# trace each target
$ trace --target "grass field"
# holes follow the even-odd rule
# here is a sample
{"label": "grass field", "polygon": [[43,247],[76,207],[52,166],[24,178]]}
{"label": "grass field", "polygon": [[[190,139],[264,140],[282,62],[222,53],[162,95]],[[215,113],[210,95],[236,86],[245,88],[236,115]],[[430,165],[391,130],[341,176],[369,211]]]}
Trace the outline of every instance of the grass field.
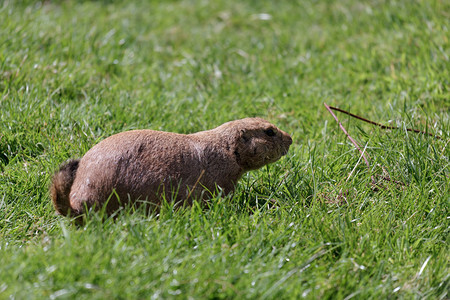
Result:
{"label": "grass field", "polygon": [[[441,0],[419,1],[223,1],[11,1],[0,1],[0,299],[157,299],[161,298],[258,299],[384,299],[448,299],[450,295],[450,179],[450,118],[450,2]],[[147,216],[139,211],[124,210],[116,220],[101,221],[101,215],[91,214],[85,226],[78,228],[67,219],[56,215],[50,201],[48,189],[52,174],[64,160],[81,156],[97,142],[114,133],[139,128],[188,133],[212,128],[230,120],[251,116],[264,117],[292,135],[294,142],[286,158],[243,177],[233,198],[217,196],[205,208],[196,203],[190,208],[175,210],[167,204],[158,216]],[[337,113],[349,134],[361,144],[370,158],[370,170],[322,104],[326,102],[383,124],[399,126],[401,130],[383,130]],[[409,126],[443,137],[439,139],[405,131]],[[371,176],[382,186],[376,189],[371,185]],[[388,173],[392,181],[381,180]]]}

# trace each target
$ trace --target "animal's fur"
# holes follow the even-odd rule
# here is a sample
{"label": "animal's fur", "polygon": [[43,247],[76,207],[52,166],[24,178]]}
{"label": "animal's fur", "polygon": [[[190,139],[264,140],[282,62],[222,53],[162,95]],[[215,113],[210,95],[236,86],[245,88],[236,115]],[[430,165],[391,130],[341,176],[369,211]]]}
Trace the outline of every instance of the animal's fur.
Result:
{"label": "animal's fur", "polygon": [[162,196],[169,200],[184,201],[194,198],[207,198],[218,186],[227,194],[233,192],[237,182],[245,172],[259,168],[278,159],[287,153],[292,141],[290,136],[265,120],[258,118],[247,118],[226,123],[214,129],[187,135],[149,130],[137,130],[120,133],[107,138],[92,148],[79,160],[73,160],[63,165],[53,178],[51,189],[51,197],[56,210],[61,214],[75,216],[82,214],[86,208],[94,207],[99,210],[106,204],[106,212],[110,214],[126,203],[137,203],[141,200],[157,205],[161,203]]}

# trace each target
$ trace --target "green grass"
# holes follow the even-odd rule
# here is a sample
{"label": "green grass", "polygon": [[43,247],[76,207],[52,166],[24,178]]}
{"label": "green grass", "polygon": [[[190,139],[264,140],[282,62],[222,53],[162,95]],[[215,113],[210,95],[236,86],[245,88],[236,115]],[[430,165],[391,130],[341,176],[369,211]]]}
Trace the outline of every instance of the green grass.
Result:
{"label": "green grass", "polygon": [[[251,1],[135,1],[118,1],[0,1],[0,299],[66,298],[91,299],[210,298],[286,299],[414,298],[445,299],[450,297],[449,197],[450,67],[450,3],[446,1]],[[166,204],[159,217],[126,210],[115,220],[101,221],[101,215],[92,214],[84,227],[78,228],[65,218],[56,215],[50,201],[48,188],[52,174],[65,159],[82,156],[92,145],[111,134],[140,127],[184,133],[213,128],[227,121],[248,116],[262,116],[293,135],[294,142],[286,158],[243,177],[233,198],[217,196],[204,208],[195,203],[193,207],[177,210]],[[338,114],[350,134],[363,145],[370,156],[370,171],[321,103],[325,102],[385,124],[421,129],[442,136],[440,140],[400,130],[386,132]],[[384,169],[390,177],[404,185],[384,181],[378,191],[371,188],[371,174],[378,180]],[[348,193],[345,201],[338,197],[340,192]]]}

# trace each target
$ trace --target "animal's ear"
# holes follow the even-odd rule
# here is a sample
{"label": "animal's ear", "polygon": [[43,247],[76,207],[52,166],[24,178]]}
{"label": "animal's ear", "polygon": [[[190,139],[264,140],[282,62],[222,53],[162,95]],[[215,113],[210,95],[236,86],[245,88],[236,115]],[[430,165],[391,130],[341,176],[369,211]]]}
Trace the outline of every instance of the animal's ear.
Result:
{"label": "animal's ear", "polygon": [[250,141],[250,135],[247,131],[243,130],[241,130],[240,133],[240,137],[243,142],[246,143]]}

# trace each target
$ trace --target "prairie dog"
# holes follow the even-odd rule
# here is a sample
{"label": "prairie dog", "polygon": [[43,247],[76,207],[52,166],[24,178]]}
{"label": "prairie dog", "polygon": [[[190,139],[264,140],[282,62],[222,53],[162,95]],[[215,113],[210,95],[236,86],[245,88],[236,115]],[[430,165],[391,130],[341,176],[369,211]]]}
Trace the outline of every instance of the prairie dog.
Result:
{"label": "prairie dog", "polygon": [[53,178],[51,186],[51,197],[55,208],[60,215],[77,216],[84,213],[85,208],[101,209],[105,204],[108,216],[127,203],[138,204],[142,201],[158,206],[164,196],[169,201],[190,201],[194,198],[207,199],[219,186],[225,194],[232,193],[237,182],[245,172],[256,169],[276,161],[286,154],[292,142],[291,136],[262,118],[246,118],[228,122],[216,128],[191,134],[181,134],[149,130],[133,130],[112,135],[91,148],[81,159],[71,160],[62,165]]}

